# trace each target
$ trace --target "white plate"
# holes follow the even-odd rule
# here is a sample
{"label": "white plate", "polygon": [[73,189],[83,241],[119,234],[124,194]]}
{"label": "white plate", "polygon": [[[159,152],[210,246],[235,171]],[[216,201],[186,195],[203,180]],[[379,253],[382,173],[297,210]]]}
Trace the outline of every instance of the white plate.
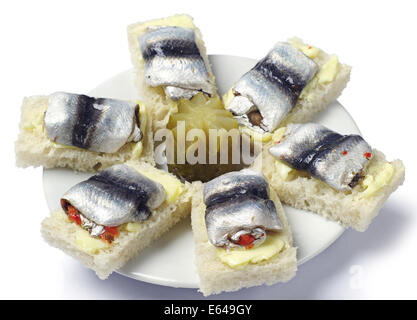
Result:
{"label": "white plate", "polygon": [[[156,284],[175,287],[197,288],[199,280],[194,265],[194,250],[192,232],[189,217],[180,223],[164,236],[142,252],[117,272],[134,279]],[[284,208],[292,228],[295,244],[298,248],[297,255],[299,264],[304,263],[321,252],[333,243],[343,232],[344,228],[338,224],[324,219],[315,214],[298,210],[285,206]],[[60,196],[69,188],[75,184],[87,178],[92,174],[74,172],[66,169],[44,169],[43,180],[45,194],[49,209],[54,210],[58,209]],[[222,94],[245,72],[251,68],[257,61],[247,58],[223,55],[211,55],[210,59],[219,89]],[[100,85],[88,94],[103,97],[125,99],[138,99],[133,79],[133,71],[127,71],[117,75]],[[355,123],[349,114],[338,102],[334,102],[322,113],[316,118],[316,122],[320,123],[342,133],[360,133]]]}

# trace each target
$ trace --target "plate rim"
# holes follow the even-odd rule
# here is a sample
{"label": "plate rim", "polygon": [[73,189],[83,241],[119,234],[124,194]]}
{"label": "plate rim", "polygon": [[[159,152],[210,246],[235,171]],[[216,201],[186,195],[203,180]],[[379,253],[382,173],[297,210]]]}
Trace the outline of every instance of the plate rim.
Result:
{"label": "plate rim", "polygon": [[[141,273],[124,273],[118,269],[114,272],[123,276],[136,280],[156,285],[166,286],[176,288],[199,289],[198,283],[194,285],[194,283],[168,279]],[[339,231],[319,250],[311,254],[306,256],[299,260],[297,258],[297,266],[299,266],[314,258],[319,255],[331,246],[346,230],[346,228],[339,224],[341,227]],[[120,77],[126,76],[127,77],[135,74],[135,68],[129,68],[110,77],[103,81],[92,89],[87,92],[87,95],[94,95],[94,91],[96,91],[100,88]],[[216,59],[220,59],[225,57],[232,58],[244,59],[254,63],[256,63],[257,59],[237,55],[217,54],[208,54],[209,60]],[[346,109],[337,99],[333,103],[337,103],[344,111],[345,114],[350,118],[351,122],[360,135],[361,131],[350,113]],[[45,172],[51,169],[43,167],[42,176],[43,193],[48,205],[48,209],[52,210],[49,206],[47,199],[47,195],[45,181]],[[306,211],[314,214],[312,211]],[[284,209],[287,205],[283,205]],[[135,89],[137,93],[136,86]],[[321,217],[322,219],[326,218]]]}

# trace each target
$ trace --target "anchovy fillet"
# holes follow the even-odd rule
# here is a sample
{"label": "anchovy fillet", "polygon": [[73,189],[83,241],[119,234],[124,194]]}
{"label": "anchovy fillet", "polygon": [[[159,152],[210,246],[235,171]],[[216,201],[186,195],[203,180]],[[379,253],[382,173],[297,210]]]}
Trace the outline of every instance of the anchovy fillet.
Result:
{"label": "anchovy fillet", "polygon": [[[226,109],[233,113],[238,122],[255,130],[261,132],[271,132],[276,129],[281,122],[295,105],[302,90],[309,82],[318,71],[318,67],[316,63],[301,52],[301,51],[289,44],[280,42],[269,52],[267,56],[258,62],[255,67],[241,77],[232,89],[234,96]],[[256,117],[252,116],[255,112]]]}
{"label": "anchovy fillet", "polygon": [[250,195],[240,198],[236,198],[226,202],[220,203],[207,207],[205,216],[208,238],[211,243],[216,246],[220,246],[233,247],[238,245],[231,240],[236,233],[243,231],[250,231],[257,229],[273,231],[277,231],[281,230],[281,225],[277,215],[274,203],[268,199],[266,200]]}
{"label": "anchovy fillet", "polygon": [[208,182],[204,185],[203,196],[205,205],[209,206],[226,201],[228,201],[236,197],[241,197],[247,195],[253,195],[263,199],[269,199],[269,186],[265,178],[261,173],[248,169],[242,169],[244,170],[224,174]]}
{"label": "anchovy fillet", "polygon": [[145,80],[147,84],[153,87],[163,86],[167,96],[174,100],[182,98],[189,99],[200,91],[210,95],[214,93],[214,86],[210,78],[207,67],[196,43],[194,30],[189,28],[175,27],[154,27],[148,29],[144,35],[139,37],[139,43],[142,55],[146,62],[145,69]]}
{"label": "anchovy fillet", "polygon": [[209,241],[215,246],[230,248],[236,247],[247,246],[240,242],[241,237],[245,235],[252,237],[252,245],[257,246],[264,242],[266,238],[266,231],[278,231],[282,229],[280,221],[276,211],[274,202],[269,199],[269,186],[266,180],[262,174],[248,169],[245,169],[238,172],[231,172],[223,175],[205,184],[203,193],[204,203],[206,204],[205,219],[208,237]]}
{"label": "anchovy fillet", "polygon": [[140,129],[139,120],[139,107],[136,103],[112,99],[100,98],[94,98],[84,95],[73,94],[62,92],[57,92],[49,95],[48,107],[44,117],[44,125],[46,133],[49,139],[64,145],[77,147],[97,152],[113,153],[117,151],[128,142],[133,141],[137,142],[141,140],[143,135]]}
{"label": "anchovy fillet", "polygon": [[351,190],[363,176],[367,165],[372,155],[372,148],[360,135],[342,135],[331,130],[321,125],[312,123],[306,124],[291,124],[287,126],[286,132],[280,143],[273,146],[268,150],[272,155],[288,164],[294,169],[304,171],[321,180],[337,190],[342,191]]}
{"label": "anchovy fillet", "polygon": [[67,205],[70,204],[89,220],[97,224],[104,226],[117,226],[129,222],[139,222],[147,220],[151,215],[150,209],[154,209],[160,206],[166,197],[163,186],[159,183],[149,179],[132,168],[126,165],[115,165],[74,186],[62,196],[63,210],[67,210]]}

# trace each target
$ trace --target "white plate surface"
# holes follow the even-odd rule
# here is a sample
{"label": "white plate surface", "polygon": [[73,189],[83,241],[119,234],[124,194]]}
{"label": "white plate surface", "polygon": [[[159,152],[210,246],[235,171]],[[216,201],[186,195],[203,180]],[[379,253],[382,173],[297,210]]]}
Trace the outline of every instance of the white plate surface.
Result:
{"label": "white plate surface", "polygon": [[[117,272],[134,279],[156,284],[175,287],[197,288],[199,280],[194,265],[194,248],[192,234],[189,217],[176,226],[164,236],[142,252]],[[297,255],[298,263],[302,264],[318,254],[331,245],[343,232],[344,228],[338,224],[324,219],[312,213],[298,210],[285,206],[284,208],[292,228],[295,244],[298,248]],[[44,190],[48,206],[51,211],[59,208],[59,200],[62,194],[73,185],[88,178],[91,174],[74,172],[66,169],[45,169],[43,175]],[[255,60],[241,57],[222,55],[211,55],[210,58],[218,87],[222,94],[229,89],[240,76],[255,65]],[[88,93],[93,96],[124,99],[139,99],[133,80],[134,75],[132,70],[118,74]],[[315,121],[344,134],[360,133],[358,128],[349,114],[338,102],[334,102],[326,110],[316,117]]]}

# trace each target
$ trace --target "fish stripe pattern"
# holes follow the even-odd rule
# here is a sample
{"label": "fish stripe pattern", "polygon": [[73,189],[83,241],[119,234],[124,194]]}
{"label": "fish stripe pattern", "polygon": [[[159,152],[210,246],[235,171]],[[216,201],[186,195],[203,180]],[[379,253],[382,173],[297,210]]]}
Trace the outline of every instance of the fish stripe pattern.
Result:
{"label": "fish stripe pattern", "polygon": [[189,99],[199,92],[203,92],[209,96],[214,93],[214,86],[210,78],[207,67],[195,40],[195,34],[194,29],[170,26],[149,27],[147,32],[138,38],[140,48],[142,55],[145,60],[145,80],[147,84],[153,87],[163,86],[166,94],[170,99],[177,100],[181,98]]}
{"label": "fish stripe pattern", "polygon": [[[276,44],[274,48],[248,72],[241,77],[232,89],[234,96],[226,109],[232,112],[240,123],[257,131],[264,132],[271,132],[276,129],[279,124],[295,105],[301,93],[304,88],[318,71],[318,65],[298,49],[287,43],[280,42]],[[259,123],[254,123],[247,115],[255,110],[259,112],[263,120]]]}
{"label": "fish stripe pattern", "polygon": [[263,243],[266,238],[266,231],[278,231],[282,229],[281,223],[277,214],[274,202],[269,199],[269,185],[265,178],[261,173],[248,169],[244,169],[240,171],[228,173],[216,178],[205,184],[203,192],[203,198],[206,205],[205,217],[208,239],[214,246],[230,248],[244,246],[248,245],[240,243],[240,237],[245,236],[252,239],[251,246],[257,246]]}
{"label": "fish stripe pattern", "polygon": [[132,141],[137,142],[142,139],[143,134],[140,128],[139,107],[138,103],[113,99],[101,98],[95,98],[87,96],[62,92],[57,92],[49,95],[48,107],[44,115],[44,125],[46,134],[49,139],[53,141],[64,145],[77,147],[91,151],[108,153],[112,153],[116,152],[127,143]]}
{"label": "fish stripe pattern", "polygon": [[274,157],[286,163],[291,167],[297,170],[304,171],[321,180],[337,190],[342,191],[346,191],[350,190],[363,178],[366,167],[372,155],[372,148],[360,135],[342,135],[331,130],[319,124],[308,123],[306,124],[291,124],[287,126],[285,135],[281,141],[270,148],[269,151]]}
{"label": "fish stripe pattern", "polygon": [[96,127],[93,124],[100,122],[101,115],[101,111],[93,107],[93,103],[103,104],[103,99],[95,99],[84,95],[80,95],[76,97],[76,116],[78,120],[74,125],[72,136],[72,145],[81,148],[88,149],[91,147],[92,139],[94,135]]}
{"label": "fish stripe pattern", "polygon": [[[147,220],[151,215],[150,209],[154,209],[160,206],[165,199],[166,195],[162,185],[146,177],[127,165],[115,165],[74,186],[65,193],[62,199],[73,206],[87,218],[97,224],[105,226],[118,226],[124,223],[131,222],[139,222]],[[63,207],[64,211],[68,205],[64,205]]]}

